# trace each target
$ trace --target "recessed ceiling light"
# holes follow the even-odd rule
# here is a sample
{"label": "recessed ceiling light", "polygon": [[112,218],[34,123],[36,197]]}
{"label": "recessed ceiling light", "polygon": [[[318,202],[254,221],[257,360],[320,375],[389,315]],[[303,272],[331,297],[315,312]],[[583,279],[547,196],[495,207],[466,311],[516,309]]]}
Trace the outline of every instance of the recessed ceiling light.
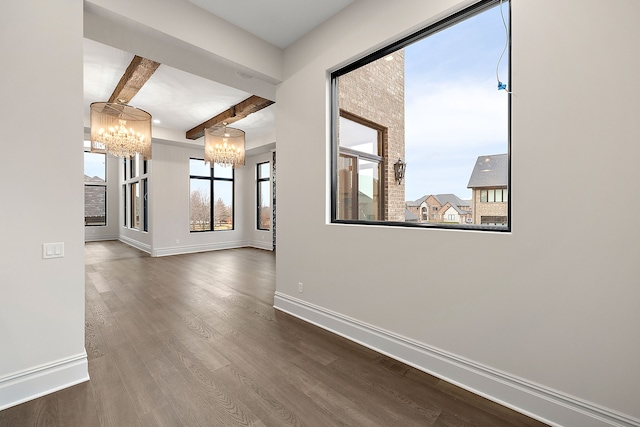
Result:
{"label": "recessed ceiling light", "polygon": [[155,124],[159,124],[162,122],[158,119],[153,119],[153,123]]}

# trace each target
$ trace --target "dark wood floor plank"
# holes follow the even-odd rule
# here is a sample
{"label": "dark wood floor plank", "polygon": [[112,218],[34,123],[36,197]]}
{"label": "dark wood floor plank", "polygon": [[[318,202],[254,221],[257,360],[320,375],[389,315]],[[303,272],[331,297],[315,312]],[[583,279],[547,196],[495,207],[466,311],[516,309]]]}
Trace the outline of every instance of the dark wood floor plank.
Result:
{"label": "dark wood floor plank", "polygon": [[99,328],[90,313],[90,309],[86,309],[85,314],[86,318],[85,323],[85,348],[89,360],[103,356],[106,352],[106,345]]}
{"label": "dark wood floor plank", "polygon": [[461,388],[453,385],[444,381],[440,381],[437,386],[438,390],[443,391],[446,395],[458,400],[462,401],[471,406],[507,422],[511,425],[518,427],[543,427],[545,424],[527,417],[524,417],[515,411],[476,395]]}
{"label": "dark wood floor plank", "polygon": [[130,400],[139,418],[153,411],[167,403],[162,392],[142,361],[132,346],[123,346],[110,353],[127,392]]}
{"label": "dark wood floor plank", "polygon": [[106,355],[99,358],[93,359],[89,365],[89,372],[92,383],[93,396],[101,426],[105,427],[136,426],[140,426],[140,423],[126,389],[118,372],[116,364],[110,355]]}
{"label": "dark wood floor plank", "polygon": [[173,412],[184,425],[193,427],[198,426],[206,426],[211,425],[207,412],[202,410],[204,404],[194,392],[188,383],[174,366],[162,355],[157,356],[144,362],[150,373],[162,391]]}
{"label": "dark wood floor plank", "polygon": [[177,415],[170,405],[168,404],[158,407],[152,412],[150,412],[140,417],[142,425],[146,427],[178,427],[182,426],[189,427],[188,425],[183,423],[183,422]]}
{"label": "dark wood floor plank", "polygon": [[89,359],[90,381],[0,412],[0,426],[80,426],[85,427],[128,426],[340,426],[539,427],[543,424],[438,379],[273,308],[275,285],[275,257],[272,252],[247,248],[156,258],[116,241],[89,243],[85,244],[86,348]]}
{"label": "dark wood floor plank", "polygon": [[367,427],[384,426],[369,415],[369,411],[356,405],[344,396],[338,391],[330,388],[322,383],[318,383],[315,387],[305,393],[315,404],[320,406],[331,413],[346,425],[353,426],[369,426]]}
{"label": "dark wood floor plank", "polygon": [[0,426],[5,427],[59,427],[59,423],[58,400],[56,395],[50,395],[1,411],[0,412]]}
{"label": "dark wood floor plank", "polygon": [[280,426],[300,426],[304,425],[302,419],[292,412],[268,391],[244,372],[233,365],[229,365],[215,372],[214,377],[217,382],[224,384],[237,399],[242,401],[255,415],[267,425]]}
{"label": "dark wood floor plank", "polygon": [[56,393],[58,400],[60,427],[75,427],[79,426],[88,427],[99,427],[100,423],[96,409],[96,406],[91,389],[92,385],[91,380],[68,388]]}
{"label": "dark wood floor plank", "polygon": [[325,366],[310,358],[303,356],[292,362],[316,378],[322,378],[322,382],[331,388],[337,390],[355,405],[361,408],[366,408],[370,415],[380,423],[384,425],[431,425],[440,413],[438,412],[425,417],[422,413],[416,413],[413,408],[408,408],[388,396],[378,388],[364,387],[361,381],[353,381],[354,374],[336,368],[334,363]]}
{"label": "dark wood floor plank", "polygon": [[262,424],[260,420],[246,408],[244,404],[236,399],[231,398],[229,393],[214,382],[206,369],[174,342],[168,342],[164,351],[168,360],[154,359],[148,362],[153,375],[164,391],[174,411],[188,425],[219,426],[258,426]]}

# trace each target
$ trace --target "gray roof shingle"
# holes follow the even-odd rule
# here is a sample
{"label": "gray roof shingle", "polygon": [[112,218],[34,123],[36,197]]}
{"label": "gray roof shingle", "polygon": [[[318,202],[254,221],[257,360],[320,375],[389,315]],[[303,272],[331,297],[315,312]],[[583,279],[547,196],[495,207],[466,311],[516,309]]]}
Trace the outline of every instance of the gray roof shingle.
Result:
{"label": "gray roof shingle", "polygon": [[464,201],[454,194],[449,193],[447,194],[441,194],[433,195],[439,203],[443,206],[448,202],[452,205],[457,207],[460,206],[470,206],[470,204]]}
{"label": "gray roof shingle", "polygon": [[405,221],[417,221],[419,217],[407,209],[405,207]]}
{"label": "gray roof shingle", "polygon": [[508,184],[508,154],[498,154],[496,155],[491,155],[479,156],[471,175],[467,188],[492,187],[506,187]]}

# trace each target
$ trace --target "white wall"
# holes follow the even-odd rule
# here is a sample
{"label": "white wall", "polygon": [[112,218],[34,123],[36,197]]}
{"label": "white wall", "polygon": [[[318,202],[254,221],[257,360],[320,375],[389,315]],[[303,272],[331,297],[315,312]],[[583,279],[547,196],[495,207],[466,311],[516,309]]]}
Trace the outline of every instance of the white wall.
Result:
{"label": "white wall", "polygon": [[[328,72],[471,1],[450,0],[389,2],[385,0],[358,1],[285,52],[285,79],[277,91],[278,176],[278,233],[276,306],[474,390],[493,399],[559,425],[640,425],[640,342],[638,338],[640,287],[640,221],[612,223],[603,211],[583,215],[575,212],[575,200],[623,200],[628,212],[640,211],[636,171],[640,152],[640,84],[637,76],[640,3],[635,0],[600,2],[537,0],[513,0],[512,195],[512,233],[498,233],[328,224],[329,196],[329,169]],[[539,215],[540,197],[557,215]],[[419,258],[426,242],[441,250]],[[297,282],[304,282],[304,293],[297,293]],[[461,256],[446,257],[463,249]],[[428,270],[430,281],[421,280]]]}
{"label": "white wall", "polygon": [[243,173],[236,173],[235,180],[235,229],[230,231],[191,233],[189,229],[189,158],[203,158],[203,147],[189,147],[164,143],[154,143],[153,148],[152,182],[150,197],[151,210],[150,229],[153,239],[151,254],[157,256],[239,247],[246,245],[242,227],[245,222],[243,218],[248,208],[242,195],[245,190],[245,181]]}
{"label": "white wall", "polygon": [[[239,196],[243,198],[243,205],[248,207],[244,213],[242,226],[243,234],[246,245],[268,250],[272,250],[273,244],[272,231],[262,230],[257,230],[257,164],[267,162],[271,163],[273,154],[270,152],[265,153],[246,158],[245,167],[238,169],[237,173],[242,175],[243,186],[240,192],[235,193]],[[272,205],[271,199],[268,204]]]}
{"label": "white wall", "polygon": [[149,232],[123,227],[122,185],[123,167],[122,159],[107,155],[107,179],[108,183],[107,218],[107,227],[85,227],[85,241],[112,240],[121,240],[155,256],[159,256],[249,246],[270,250],[273,248],[271,231],[256,230],[256,164],[270,160],[273,154],[269,152],[246,158],[246,166],[236,169],[235,192],[236,206],[234,231],[209,233],[190,233],[189,228],[189,158],[202,158],[203,147],[193,143],[154,139],[153,152],[153,160],[149,164],[149,210]]}
{"label": "white wall", "polygon": [[[0,69],[0,79],[3,98],[9,102],[0,103],[0,137],[4,159],[0,174],[2,242],[0,254],[0,409],[44,393],[88,379],[84,337],[83,169],[82,29],[82,0],[48,2],[25,0],[18,2],[4,2],[0,16],[0,49],[3,65]],[[42,243],[64,242],[64,258],[43,259]],[[37,136],[36,132],[44,132],[47,136]]]}

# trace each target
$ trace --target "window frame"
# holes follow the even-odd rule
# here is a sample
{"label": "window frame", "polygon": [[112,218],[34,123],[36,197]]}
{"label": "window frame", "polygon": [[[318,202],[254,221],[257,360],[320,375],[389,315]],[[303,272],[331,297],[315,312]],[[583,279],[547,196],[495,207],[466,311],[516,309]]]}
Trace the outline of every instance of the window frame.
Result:
{"label": "window frame", "polygon": [[[264,231],[271,231],[271,226],[265,229],[262,225],[261,216],[261,209],[262,207],[260,202],[262,193],[261,188],[261,184],[265,182],[269,182],[269,189],[271,189],[271,164],[269,160],[265,162],[261,162],[256,164],[256,224],[257,230]],[[262,165],[266,165],[265,164],[269,165],[269,173],[267,177],[261,177],[260,170]],[[271,194],[270,190],[268,195],[270,200],[269,206],[271,206]]]}
{"label": "window frame", "polygon": [[[338,157],[342,156],[354,159],[355,170],[353,172],[353,183],[352,187],[358,192],[359,188],[359,180],[360,176],[359,169],[360,160],[377,163],[379,168],[378,191],[379,197],[376,215],[381,218],[384,214],[385,199],[386,199],[384,184],[385,180],[385,170],[386,162],[383,154],[385,150],[384,144],[385,138],[385,128],[376,123],[344,110],[340,108],[338,120],[343,118],[359,125],[375,131],[377,139],[377,153],[374,154],[346,147],[337,146]],[[351,212],[358,212],[359,201],[359,197],[352,197],[352,203]],[[363,221],[358,219],[340,220],[341,221]],[[336,202],[336,219],[337,217],[337,204]]]}
{"label": "window frame", "polygon": [[83,157],[83,160],[86,161],[84,154],[90,153],[93,154],[98,154],[104,156],[104,182],[90,182],[84,181],[84,193],[86,198],[86,191],[87,187],[98,187],[104,189],[104,224],[87,224],[86,219],[86,199],[85,200],[85,204],[84,227],[104,227],[108,226],[108,169],[107,162],[108,162],[106,153],[93,153],[85,146]]}
{"label": "window frame", "polygon": [[[209,182],[210,198],[209,207],[210,221],[209,219],[210,229],[206,230],[192,230],[189,223],[189,233],[223,232],[234,231],[236,223],[235,218],[235,203],[236,199],[235,194],[235,168],[232,168],[231,178],[215,177],[214,172],[215,166],[211,167],[205,163],[205,166],[211,171],[208,177],[204,175],[192,175],[189,168],[189,197],[191,197],[191,179],[208,180]],[[215,200],[215,195],[214,190],[216,181],[231,182],[232,184],[231,223],[231,229],[215,229],[215,218],[214,214]],[[191,160],[195,160],[204,162],[204,158],[189,157],[189,165]],[[191,217],[191,204],[189,207],[189,221]]]}
{"label": "window frame", "polygon": [[[123,210],[124,218],[122,226],[131,230],[142,232],[149,232],[148,194],[149,186],[149,164],[150,160],[139,154],[138,155],[123,159],[123,181],[122,185],[123,197]],[[133,189],[134,185],[138,185],[139,201],[134,202],[135,196]],[[134,227],[136,214],[135,210],[139,208],[140,210],[137,227]]]}
{"label": "window frame", "polygon": [[[339,96],[338,85],[338,78],[372,62],[385,57],[411,44],[427,37],[496,6],[500,8],[501,0],[482,0],[448,16],[376,51],[366,55],[336,70],[330,72],[329,76],[330,126],[330,169],[331,173],[330,190],[330,223],[356,225],[393,226],[416,228],[432,228],[497,232],[511,232],[511,206],[512,194],[508,195],[507,206],[507,225],[499,227],[488,227],[481,224],[449,224],[424,222],[420,223],[413,222],[389,221],[354,220],[338,219],[337,214],[338,186],[338,160],[341,150],[346,149],[339,147],[338,124],[342,112],[338,105]],[[507,179],[507,191],[511,193],[511,153],[512,149],[511,132],[511,89],[507,93],[507,159],[508,164]],[[508,24],[509,28],[507,44],[508,60],[508,68],[507,77],[510,89],[512,81],[512,31],[511,0],[504,0],[508,8]],[[382,164],[393,160],[384,158]]]}

